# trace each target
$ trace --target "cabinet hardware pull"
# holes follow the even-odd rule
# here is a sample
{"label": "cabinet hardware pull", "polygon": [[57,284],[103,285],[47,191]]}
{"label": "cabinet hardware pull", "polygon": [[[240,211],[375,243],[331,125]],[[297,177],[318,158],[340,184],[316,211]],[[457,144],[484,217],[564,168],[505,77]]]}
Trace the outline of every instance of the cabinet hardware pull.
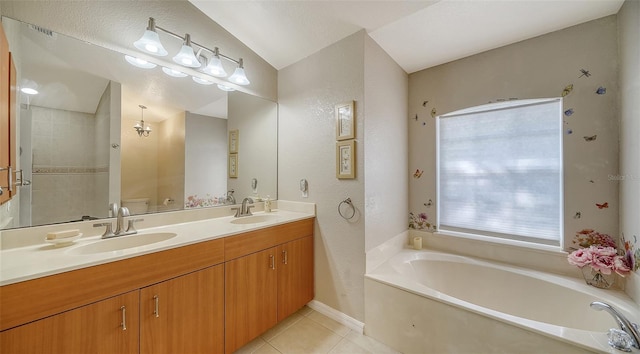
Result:
{"label": "cabinet hardware pull", "polygon": [[125,331],[127,329],[126,326],[126,308],[127,307],[123,306],[119,309],[121,309],[122,315],[122,321],[121,326],[123,331]]}
{"label": "cabinet hardware pull", "polygon": [[156,295],[155,294],[153,298],[155,303],[154,314],[157,319],[159,316],[159,297]]}
{"label": "cabinet hardware pull", "polygon": [[273,257],[273,255],[269,255],[270,261],[270,267],[271,269],[275,269],[274,255]]}
{"label": "cabinet hardware pull", "polygon": [[288,254],[286,250],[284,250],[282,251],[283,257],[283,262],[285,265],[288,264]]}

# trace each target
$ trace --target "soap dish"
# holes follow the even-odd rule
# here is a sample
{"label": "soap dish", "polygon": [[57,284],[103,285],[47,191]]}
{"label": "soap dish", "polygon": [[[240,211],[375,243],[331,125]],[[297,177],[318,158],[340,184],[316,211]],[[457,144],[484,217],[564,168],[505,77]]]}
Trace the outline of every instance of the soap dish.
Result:
{"label": "soap dish", "polygon": [[79,233],[78,235],[70,237],[57,239],[46,239],[46,237],[44,241],[46,242],[54,245],[54,247],[61,247],[69,245],[73,243],[77,240],[82,237],[83,233]]}

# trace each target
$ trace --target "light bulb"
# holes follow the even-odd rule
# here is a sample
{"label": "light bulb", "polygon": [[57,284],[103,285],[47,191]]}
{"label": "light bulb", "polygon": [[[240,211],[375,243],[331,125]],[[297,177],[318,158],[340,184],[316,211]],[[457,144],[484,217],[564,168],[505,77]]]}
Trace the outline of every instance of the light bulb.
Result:
{"label": "light bulb", "polygon": [[224,77],[228,76],[222,65],[220,58],[216,56],[212,56],[211,60],[210,58],[208,65],[202,71],[206,73],[216,77]]}

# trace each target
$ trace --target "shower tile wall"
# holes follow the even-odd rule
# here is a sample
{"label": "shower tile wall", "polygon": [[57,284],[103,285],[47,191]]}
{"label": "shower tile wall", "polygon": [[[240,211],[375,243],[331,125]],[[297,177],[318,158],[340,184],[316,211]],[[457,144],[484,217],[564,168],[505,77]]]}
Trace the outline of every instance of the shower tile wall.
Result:
{"label": "shower tile wall", "polygon": [[95,167],[95,138],[96,120],[93,114],[60,110],[31,106],[33,125],[33,167],[32,224],[36,225],[75,220],[79,219],[84,215],[92,215],[96,174],[101,168]]}

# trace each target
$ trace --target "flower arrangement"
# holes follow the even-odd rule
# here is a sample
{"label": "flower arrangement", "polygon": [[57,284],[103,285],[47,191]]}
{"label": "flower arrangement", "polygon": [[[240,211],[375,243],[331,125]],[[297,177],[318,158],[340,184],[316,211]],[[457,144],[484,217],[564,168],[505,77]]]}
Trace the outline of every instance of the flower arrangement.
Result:
{"label": "flower arrangement", "polygon": [[433,224],[427,221],[429,217],[424,213],[415,214],[411,211],[409,214],[409,228],[417,230],[424,230],[433,232],[436,231],[436,225]]}
{"label": "flower arrangement", "polygon": [[611,236],[597,232],[590,229],[585,229],[577,233],[574,242],[583,247],[572,252],[568,255],[568,262],[578,267],[582,270],[586,282],[591,285],[602,288],[607,288],[611,286],[613,282],[611,277],[614,273],[624,277],[630,273],[632,267],[625,255],[619,255],[615,246],[615,242]]}

